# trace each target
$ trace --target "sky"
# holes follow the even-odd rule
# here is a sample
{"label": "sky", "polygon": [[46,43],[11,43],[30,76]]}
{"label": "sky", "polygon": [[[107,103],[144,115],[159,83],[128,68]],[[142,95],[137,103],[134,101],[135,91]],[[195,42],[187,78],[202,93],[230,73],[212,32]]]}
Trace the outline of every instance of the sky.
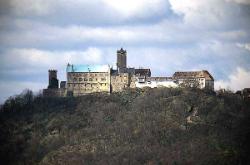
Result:
{"label": "sky", "polygon": [[133,67],[141,67],[150,68],[153,76],[171,76],[176,71],[186,71],[207,70],[214,76],[216,89],[223,88],[235,91],[250,86],[250,0],[76,0],[72,1],[66,0],[0,0],[0,103],[12,95],[18,94],[25,89],[30,89],[36,91],[48,87],[48,69],[57,69],[59,80],[66,80],[66,63],[81,64],[106,64],[115,65],[116,57],[116,50],[122,47],[127,50],[128,66]]}

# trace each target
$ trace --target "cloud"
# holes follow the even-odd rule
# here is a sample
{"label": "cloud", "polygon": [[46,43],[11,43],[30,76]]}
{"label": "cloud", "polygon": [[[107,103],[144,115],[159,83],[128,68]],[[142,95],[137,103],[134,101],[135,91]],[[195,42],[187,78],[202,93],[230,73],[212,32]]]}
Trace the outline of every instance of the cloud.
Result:
{"label": "cloud", "polygon": [[138,15],[142,17],[146,17],[151,15],[155,15],[163,12],[167,9],[168,5],[167,1],[163,0],[135,0],[137,1],[131,0],[125,0],[127,1],[121,0],[102,0],[105,4],[109,6],[113,9],[118,13],[127,18],[128,17],[137,16],[138,18]]}
{"label": "cloud", "polygon": [[[54,47],[52,48],[65,47],[75,47],[76,45],[83,46],[101,45],[105,46],[116,45],[148,45],[150,46],[158,44],[169,44],[167,43],[176,44],[194,44],[211,40],[234,41],[238,41],[241,39],[245,39],[249,38],[249,34],[247,31],[243,30],[213,31],[203,31],[184,26],[181,23],[164,20],[153,25],[142,25],[112,26],[108,27],[96,26],[94,27],[82,25],[76,25],[64,26],[44,24],[40,22],[22,19],[17,19],[13,21],[12,28],[8,25],[4,31],[3,29],[0,33],[1,38],[0,43],[2,46],[11,47],[28,47],[30,46],[39,48]],[[9,31],[9,27],[16,30]]]}
{"label": "cloud", "polygon": [[250,51],[250,43],[240,44],[242,43],[240,43],[235,44],[239,47],[247,50]]}
{"label": "cloud", "polygon": [[49,14],[52,10],[51,8],[51,4],[46,0],[21,0],[23,1],[15,0],[10,0],[9,2],[11,11],[15,14],[17,15],[21,15],[32,14],[40,16]]}
{"label": "cloud", "polygon": [[[195,0],[189,1],[181,0],[175,1],[177,0],[170,0],[170,3],[173,11],[178,14],[181,15],[183,15],[185,23],[191,23],[196,24],[194,23],[202,22],[202,20],[207,20],[202,23],[207,24],[207,23],[210,25],[217,24],[222,16],[224,15],[223,12],[223,10],[221,10],[221,0],[215,0],[205,1]],[[211,9],[211,4],[217,4],[212,6],[214,7],[212,8]],[[213,13],[212,11],[213,9]]]}
{"label": "cloud", "polygon": [[[204,1],[198,0],[187,1],[185,0],[169,0],[173,12],[181,16],[183,16],[184,23],[187,25],[197,28],[208,30],[215,29],[213,28],[220,29],[231,29],[236,27],[249,26],[249,21],[247,21],[249,15],[246,14],[245,11],[249,11],[248,7],[243,8],[243,7],[235,3],[229,3],[224,0],[202,0]],[[248,0],[244,1],[243,0],[240,2],[245,2]]]}
{"label": "cloud", "polygon": [[17,49],[17,48],[9,50],[4,54],[2,54],[1,63],[0,61],[1,66],[6,68],[13,67],[17,69],[19,69],[29,67],[39,68],[60,67],[65,65],[69,62],[70,63],[79,63],[92,64],[101,63],[103,58],[102,53],[98,48],[90,47],[84,51],[50,51],[34,49]]}
{"label": "cloud", "polygon": [[229,41],[238,41],[240,39],[244,39],[249,37],[247,31],[241,30],[231,30],[227,31],[224,31],[219,33],[218,36],[219,39]]}
{"label": "cloud", "polygon": [[250,4],[250,1],[248,0],[225,0],[228,2],[233,2],[241,4]]}
{"label": "cloud", "polygon": [[[166,30],[159,26],[144,26],[140,25],[132,26],[123,26],[101,27],[94,27],[78,25],[65,26],[63,27],[57,26],[53,26],[46,24],[25,20],[16,20],[14,24],[18,28],[14,31],[8,33],[8,31],[2,31],[0,43],[3,45],[12,46],[18,45],[19,46],[21,45],[25,47],[29,45],[37,46],[38,45],[57,45],[61,46],[62,45],[66,46],[70,44],[75,46],[75,43],[84,43],[89,44],[89,43],[109,45],[112,44],[120,44],[124,43],[128,44],[143,43],[167,42],[175,39],[171,37],[171,33],[173,30],[170,26],[168,27],[169,31]],[[175,36],[181,38],[184,40],[188,40],[189,37],[184,37],[180,36]],[[147,35],[150,33],[152,35]]]}
{"label": "cloud", "polygon": [[1,90],[0,97],[0,104],[1,104],[10,96],[16,95],[20,94],[23,90],[28,89],[29,89],[35,92],[39,92],[41,89],[41,87],[43,87],[45,88],[47,84],[43,83],[36,82],[22,81],[24,82],[14,81],[0,81],[0,92]]}
{"label": "cloud", "polygon": [[244,68],[238,67],[235,72],[230,75],[229,76],[229,80],[221,80],[215,81],[215,89],[217,90],[222,88],[227,89],[234,90],[234,91],[243,89],[244,88],[249,88],[250,76],[250,71],[245,70]]}
{"label": "cloud", "polygon": [[159,19],[159,17],[163,17],[169,11],[168,1],[164,0],[138,0],[134,1],[130,0],[123,1],[125,0],[76,0],[69,2],[66,0],[34,0],[21,0],[23,1],[15,0],[2,0],[3,9],[7,9],[10,11],[9,14],[16,17],[30,18],[46,22],[50,22],[52,24],[58,23],[61,24],[70,24],[74,23],[79,24],[89,24],[93,25],[100,24],[112,24],[128,22],[133,22],[133,20],[137,20],[146,21],[147,18]]}

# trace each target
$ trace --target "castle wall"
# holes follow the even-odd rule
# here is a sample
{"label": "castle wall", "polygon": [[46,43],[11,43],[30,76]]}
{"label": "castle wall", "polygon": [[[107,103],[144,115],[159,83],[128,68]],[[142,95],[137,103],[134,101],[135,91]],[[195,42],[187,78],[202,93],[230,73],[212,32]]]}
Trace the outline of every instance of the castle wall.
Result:
{"label": "castle wall", "polygon": [[67,89],[68,91],[73,93],[73,96],[78,96],[83,95],[88,93],[103,92],[110,92],[110,73],[106,72],[78,72],[80,73],[72,72],[68,72],[67,75]]}
{"label": "castle wall", "polygon": [[43,89],[43,96],[48,97],[65,97],[67,92],[67,90],[62,88],[50,88],[46,89]]}
{"label": "castle wall", "polygon": [[131,75],[130,78],[130,88],[136,88],[136,76],[135,75]]}
{"label": "castle wall", "polygon": [[205,78],[187,78],[185,79],[181,78],[179,79],[177,78],[179,86],[183,86],[196,87],[201,89],[205,89],[214,90],[214,80],[208,80]]}
{"label": "castle wall", "polygon": [[126,88],[130,87],[130,80],[131,82],[130,75],[127,73],[120,73],[116,75],[112,75],[111,78],[111,92],[120,92],[124,90]]}
{"label": "castle wall", "polygon": [[205,84],[204,88],[212,90],[214,90],[214,80],[205,80]]}
{"label": "castle wall", "polygon": [[171,87],[175,88],[178,87],[178,84],[172,79],[168,77],[147,77],[149,78],[145,77],[137,77],[136,79],[135,86],[138,88],[151,87],[149,88],[165,87]]}

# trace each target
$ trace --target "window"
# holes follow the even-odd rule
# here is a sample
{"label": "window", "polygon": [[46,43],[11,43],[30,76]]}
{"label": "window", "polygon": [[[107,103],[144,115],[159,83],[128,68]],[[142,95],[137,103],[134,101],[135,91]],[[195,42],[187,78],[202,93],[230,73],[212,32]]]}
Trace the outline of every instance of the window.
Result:
{"label": "window", "polygon": [[84,78],[84,81],[88,81],[88,79],[86,78]]}
{"label": "window", "polygon": [[81,78],[79,78],[80,83],[83,79]]}
{"label": "window", "polygon": [[101,78],[101,81],[106,81],[106,78]]}
{"label": "window", "polygon": [[93,81],[93,79],[91,78],[89,78],[89,81]]}
{"label": "window", "polygon": [[144,83],[145,81],[145,79],[143,78],[139,78],[139,83]]}

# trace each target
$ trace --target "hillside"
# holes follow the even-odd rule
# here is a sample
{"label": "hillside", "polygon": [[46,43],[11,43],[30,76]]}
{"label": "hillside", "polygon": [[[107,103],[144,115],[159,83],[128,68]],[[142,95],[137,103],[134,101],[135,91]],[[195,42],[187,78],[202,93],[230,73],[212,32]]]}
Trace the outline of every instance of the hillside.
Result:
{"label": "hillside", "polygon": [[213,92],[208,92],[195,89],[177,89],[159,88],[157,89],[129,90],[116,94],[106,95],[94,94],[75,98],[71,97],[65,98],[44,98],[40,96],[33,96],[32,92],[27,91],[20,95],[8,99],[1,108],[0,117],[0,164],[39,164],[43,165],[54,164],[158,164],[250,164],[248,150],[250,146],[247,140],[250,138],[250,100],[244,100],[238,95],[227,93],[217,97]]}

